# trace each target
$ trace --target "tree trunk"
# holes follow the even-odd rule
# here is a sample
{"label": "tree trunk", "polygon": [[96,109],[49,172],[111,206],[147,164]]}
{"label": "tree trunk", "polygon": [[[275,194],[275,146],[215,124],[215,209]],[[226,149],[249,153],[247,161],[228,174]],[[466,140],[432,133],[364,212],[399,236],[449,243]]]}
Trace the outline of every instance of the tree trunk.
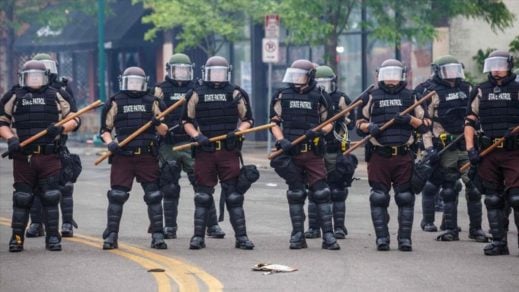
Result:
{"label": "tree trunk", "polygon": [[337,75],[338,61],[337,57],[337,53],[338,35],[335,33],[337,32],[333,32],[328,35],[327,40],[325,46],[325,58],[326,65],[330,66]]}

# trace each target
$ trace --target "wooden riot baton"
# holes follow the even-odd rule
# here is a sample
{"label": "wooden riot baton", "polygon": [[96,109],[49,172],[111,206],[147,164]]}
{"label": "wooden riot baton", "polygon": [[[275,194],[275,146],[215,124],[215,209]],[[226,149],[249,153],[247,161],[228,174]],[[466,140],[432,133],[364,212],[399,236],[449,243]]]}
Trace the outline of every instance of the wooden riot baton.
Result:
{"label": "wooden riot baton", "polygon": [[[59,121],[54,125],[58,126],[62,126],[69,121],[74,119],[78,117],[84,113],[103,105],[103,103],[99,100],[97,100],[86,107],[74,113],[71,113],[66,117]],[[20,147],[23,148],[37,140],[47,134],[47,130],[45,129],[25,140],[20,143]],[[6,152],[2,154],[2,158],[4,158],[9,155],[9,152]]]}
{"label": "wooden riot baton", "polygon": [[[433,91],[426,95],[402,112],[398,115],[402,116],[408,114],[424,102],[432,97],[437,92]],[[372,138],[372,135],[368,134],[368,135],[359,141],[342,154],[345,155],[345,156],[349,154]],[[392,126],[394,123],[394,118],[392,118],[392,119],[383,124],[380,128],[381,132]]]}
{"label": "wooden riot baton", "polygon": [[[505,142],[506,138],[507,137],[502,137],[498,139],[492,144],[492,145],[485,149],[480,153],[480,157],[483,157],[497,148],[501,146]],[[470,166],[470,162],[466,162],[460,169],[460,172],[463,172],[467,170]],[[515,126],[510,133],[513,134],[519,131],[519,126]]]}
{"label": "wooden riot baton", "polygon": [[[118,144],[119,147],[123,147],[126,145],[138,136],[144,132],[150,127],[152,126],[152,121],[148,121],[142,126],[133,133],[127,137],[127,138],[120,142]],[[182,98],[173,104],[156,116],[156,119],[160,119],[166,116],[179,107],[185,102],[185,98]],[[95,165],[97,165],[107,158],[111,156],[112,152],[108,151],[105,153],[99,158],[95,161]]]}
{"label": "wooden riot baton", "polygon": [[[350,112],[362,103],[361,97],[374,88],[373,84],[365,90],[356,98],[354,100],[349,106],[322,123],[311,130],[315,131],[319,131],[323,128],[329,124],[334,122],[338,120],[342,117]],[[294,146],[302,142],[307,139],[307,135],[303,135],[291,141],[291,145]],[[275,158],[283,153],[283,149],[279,149],[269,154],[268,159],[270,160]]]}
{"label": "wooden riot baton", "polygon": [[[239,136],[258,131],[262,130],[269,129],[276,125],[275,123],[271,123],[263,125],[257,127],[251,128],[244,130],[234,132],[236,136]],[[177,151],[189,149],[189,148],[198,146],[200,144],[197,142],[193,142],[191,143],[190,143],[174,147],[173,147],[172,151]],[[215,142],[223,140],[227,138],[227,137],[226,133],[225,135],[221,135],[213,137],[212,137],[208,140],[211,142]]]}

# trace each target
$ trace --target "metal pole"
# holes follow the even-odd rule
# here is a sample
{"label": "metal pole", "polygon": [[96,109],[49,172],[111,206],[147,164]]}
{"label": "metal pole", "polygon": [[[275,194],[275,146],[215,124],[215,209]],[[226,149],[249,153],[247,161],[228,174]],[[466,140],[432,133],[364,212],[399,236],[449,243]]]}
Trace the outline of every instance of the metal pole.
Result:
{"label": "metal pole", "polygon": [[[270,100],[272,97],[272,63],[268,63],[268,95],[266,101],[267,99],[267,121],[269,121],[270,105]],[[272,135],[270,131],[270,130],[266,132],[268,136],[267,143],[267,153],[271,153],[272,143]]]}
{"label": "metal pole", "polygon": [[99,99],[104,102],[106,99],[105,76],[106,67],[104,46],[105,32],[105,0],[97,0],[98,10],[98,91],[99,89],[98,95]]}

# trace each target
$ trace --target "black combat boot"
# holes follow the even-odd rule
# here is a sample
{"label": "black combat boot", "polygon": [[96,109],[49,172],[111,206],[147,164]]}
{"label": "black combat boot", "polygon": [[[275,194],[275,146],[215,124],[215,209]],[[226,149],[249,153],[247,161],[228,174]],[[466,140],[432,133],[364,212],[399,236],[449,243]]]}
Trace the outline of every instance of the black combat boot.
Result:
{"label": "black combat boot", "polygon": [[375,231],[376,237],[376,245],[378,251],[388,251],[390,248],[390,238],[388,228],[388,219],[389,217],[387,212],[387,208],[381,207],[371,206],[371,215]]}
{"label": "black combat boot", "polygon": [[504,255],[509,255],[509,251],[506,240],[499,240],[501,239],[495,240],[495,238],[492,242],[484,247],[484,254],[489,256]]}
{"label": "black combat boot", "polygon": [[205,230],[207,222],[207,211],[210,204],[209,200],[211,199],[210,195],[203,193],[195,193],[195,202],[194,225],[194,234],[190,241],[189,249],[193,249],[198,250],[206,247],[204,238],[205,234]]}
{"label": "black combat boot", "polygon": [[118,233],[114,232],[109,232],[109,234],[106,230],[103,235],[104,240],[103,245],[103,250],[109,250],[118,248]]}
{"label": "black combat boot", "polygon": [[40,237],[45,235],[44,229],[42,223],[31,223],[29,227],[26,232],[26,237],[31,238]]}
{"label": "black combat boot", "polygon": [[151,248],[158,249],[167,249],[167,245],[165,241],[164,240],[164,234],[160,232],[157,232],[152,234]]}
{"label": "black combat boot", "polygon": [[164,227],[164,238],[167,239],[173,239],[177,238],[177,227]]}
{"label": "black combat boot", "polygon": [[73,237],[73,225],[70,223],[63,223],[61,229],[61,236],[64,237]]}
{"label": "black combat boot", "polygon": [[19,232],[17,233],[13,232],[13,234],[9,242],[9,252],[19,252],[23,251],[23,247],[24,239],[23,232]]}
{"label": "black combat boot", "polygon": [[348,232],[345,226],[345,218],[346,206],[345,201],[342,201],[338,202],[336,201],[332,203],[334,227],[334,234],[336,239],[344,239],[348,233]]}
{"label": "black combat boot", "polygon": [[54,235],[55,236],[48,236],[46,239],[46,249],[50,251],[61,251],[62,249],[61,243],[61,239],[59,235],[58,236]]}

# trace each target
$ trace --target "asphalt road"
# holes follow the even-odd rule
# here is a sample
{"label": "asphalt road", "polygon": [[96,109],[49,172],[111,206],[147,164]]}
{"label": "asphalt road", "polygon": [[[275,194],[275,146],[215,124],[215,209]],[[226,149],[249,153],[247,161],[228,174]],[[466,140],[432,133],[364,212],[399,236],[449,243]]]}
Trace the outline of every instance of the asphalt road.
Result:
{"label": "asphalt road", "polygon": [[[234,249],[234,235],[226,213],[226,221],[220,224],[227,234],[224,239],[206,239],[207,248],[197,251],[189,250],[188,246],[193,230],[193,193],[185,176],[181,180],[182,190],[180,205],[178,238],[167,241],[170,249],[158,251],[149,248],[150,236],[146,233],[148,222],[142,189],[136,183],[124,208],[119,237],[120,249],[113,251],[102,251],[101,246],[101,235],[106,223],[107,191],[109,187],[109,164],[103,163],[97,167],[93,165],[96,149],[86,147],[73,149],[82,156],[84,169],[74,193],[75,218],[79,225],[74,238],[63,240],[63,252],[45,251],[44,238],[26,239],[23,253],[8,253],[8,243],[11,231],[9,227],[12,202],[12,165],[8,159],[0,160],[0,291],[259,291],[489,291],[519,291],[519,252],[515,227],[509,234],[510,256],[486,257],[482,251],[484,244],[468,240],[468,221],[464,196],[460,197],[459,225],[463,228],[458,242],[438,242],[434,240],[438,233],[424,233],[419,226],[421,215],[421,197],[417,196],[413,234],[413,253],[398,252],[396,243],[397,209],[392,199],[390,210],[391,251],[377,253],[369,210],[368,185],[365,176],[365,165],[361,164],[357,172],[361,180],[355,181],[347,201],[347,239],[340,241],[341,251],[321,250],[321,239],[308,240],[309,248],[302,250],[288,250],[288,241],[291,230],[285,193],[286,186],[268,166],[265,149],[245,148],[245,161],[260,165],[261,178],[246,195],[245,208],[249,238],[257,245],[252,252]],[[268,275],[250,270],[257,263],[284,264],[299,270],[295,272]],[[484,217],[484,229],[488,231],[488,225]],[[0,145],[1,152],[5,151],[5,145]],[[441,216],[437,212],[437,224]]]}

